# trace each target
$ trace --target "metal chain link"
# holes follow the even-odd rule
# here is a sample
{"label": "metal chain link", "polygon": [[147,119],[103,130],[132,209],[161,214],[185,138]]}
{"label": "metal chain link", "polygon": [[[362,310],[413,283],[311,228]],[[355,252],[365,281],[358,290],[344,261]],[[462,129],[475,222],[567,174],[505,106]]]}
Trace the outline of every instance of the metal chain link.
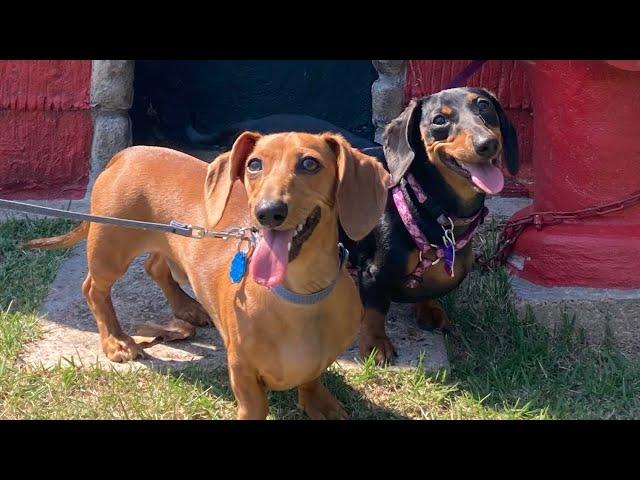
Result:
{"label": "metal chain link", "polygon": [[206,237],[219,238],[225,240],[229,238],[236,238],[240,240],[248,240],[252,243],[256,244],[258,230],[254,227],[231,227],[225,230],[218,231],[214,230],[207,230],[206,228],[182,223],[175,220],[172,220],[169,225],[188,232],[187,236],[192,238],[201,239]]}
{"label": "metal chain link", "polygon": [[512,250],[515,242],[525,229],[533,225],[537,230],[541,230],[545,226],[560,224],[567,220],[582,219],[597,216],[602,216],[621,211],[625,209],[640,203],[640,191],[636,192],[627,196],[622,199],[605,204],[572,211],[558,212],[549,211],[539,212],[534,212],[526,216],[516,220],[511,220],[505,224],[498,240],[498,248],[496,252],[492,257],[485,259],[477,257],[476,261],[481,268],[486,269],[493,265],[504,265]]}

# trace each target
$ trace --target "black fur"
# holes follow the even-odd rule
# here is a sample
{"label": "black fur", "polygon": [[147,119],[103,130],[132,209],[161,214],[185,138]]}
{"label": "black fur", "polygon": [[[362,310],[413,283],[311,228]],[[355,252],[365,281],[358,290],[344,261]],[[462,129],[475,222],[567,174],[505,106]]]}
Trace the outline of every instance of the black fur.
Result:
{"label": "black fur", "polygon": [[397,185],[408,169],[413,162],[416,152],[415,152],[419,137],[418,124],[420,120],[422,110],[421,107],[424,100],[413,99],[401,114],[388,125],[383,134],[383,147],[388,169],[392,177],[392,184]]}

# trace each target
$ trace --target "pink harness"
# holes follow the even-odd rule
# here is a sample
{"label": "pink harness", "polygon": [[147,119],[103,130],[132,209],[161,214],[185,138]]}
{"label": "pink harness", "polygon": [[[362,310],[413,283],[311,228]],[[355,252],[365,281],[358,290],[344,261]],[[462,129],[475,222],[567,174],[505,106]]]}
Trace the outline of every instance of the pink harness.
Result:
{"label": "pink harness", "polygon": [[[391,189],[393,201],[400,216],[406,228],[420,252],[420,261],[404,283],[409,288],[417,288],[422,282],[422,277],[425,270],[438,262],[445,257],[445,249],[431,244],[419,227],[409,208],[404,195],[400,187],[397,185]],[[470,224],[468,229],[455,241],[455,250],[457,251],[465,247],[475,234],[489,210],[485,207],[471,217],[463,219],[458,219]],[[427,195],[410,172],[406,177],[408,184],[415,194],[420,204],[426,203]],[[433,248],[437,259],[432,261],[425,258],[425,254]],[[437,220],[442,226],[447,225],[450,219],[443,215]],[[449,273],[453,277],[453,264]]]}

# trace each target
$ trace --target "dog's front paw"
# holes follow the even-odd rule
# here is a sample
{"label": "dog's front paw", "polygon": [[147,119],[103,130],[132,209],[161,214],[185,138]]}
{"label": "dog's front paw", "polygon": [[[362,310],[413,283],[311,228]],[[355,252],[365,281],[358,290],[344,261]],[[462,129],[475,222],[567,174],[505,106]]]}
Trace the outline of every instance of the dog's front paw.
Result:
{"label": "dog's front paw", "polygon": [[138,346],[132,338],[126,335],[118,336],[107,336],[102,342],[102,349],[109,360],[120,363],[130,361],[135,359],[138,357],[144,357],[144,353],[141,347]]}
{"label": "dog's front paw", "polygon": [[398,356],[389,338],[384,334],[375,334],[367,332],[363,330],[360,335],[359,346],[359,351],[361,359],[364,360],[370,356],[372,351],[375,351],[374,358],[378,365],[393,364],[393,359]]}
{"label": "dog's front paw", "polygon": [[342,404],[322,385],[318,384],[317,388],[310,391],[301,389],[299,391],[299,398],[298,405],[312,420],[346,420],[348,415]]}

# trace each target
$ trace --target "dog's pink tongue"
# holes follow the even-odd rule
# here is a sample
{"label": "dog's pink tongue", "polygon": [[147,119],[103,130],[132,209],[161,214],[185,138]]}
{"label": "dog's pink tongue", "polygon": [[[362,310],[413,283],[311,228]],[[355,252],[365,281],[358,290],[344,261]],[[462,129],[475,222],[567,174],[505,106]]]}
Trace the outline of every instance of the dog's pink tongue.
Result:
{"label": "dog's pink tongue", "polygon": [[499,168],[495,166],[487,164],[483,165],[465,163],[464,167],[471,175],[472,182],[485,192],[489,194],[497,194],[503,189],[504,183],[504,178],[503,174]]}
{"label": "dog's pink tongue", "polygon": [[256,282],[267,287],[272,287],[282,282],[285,276],[288,263],[288,244],[292,239],[294,230],[282,231],[264,229],[262,238],[258,243],[252,256],[250,264],[250,272]]}

